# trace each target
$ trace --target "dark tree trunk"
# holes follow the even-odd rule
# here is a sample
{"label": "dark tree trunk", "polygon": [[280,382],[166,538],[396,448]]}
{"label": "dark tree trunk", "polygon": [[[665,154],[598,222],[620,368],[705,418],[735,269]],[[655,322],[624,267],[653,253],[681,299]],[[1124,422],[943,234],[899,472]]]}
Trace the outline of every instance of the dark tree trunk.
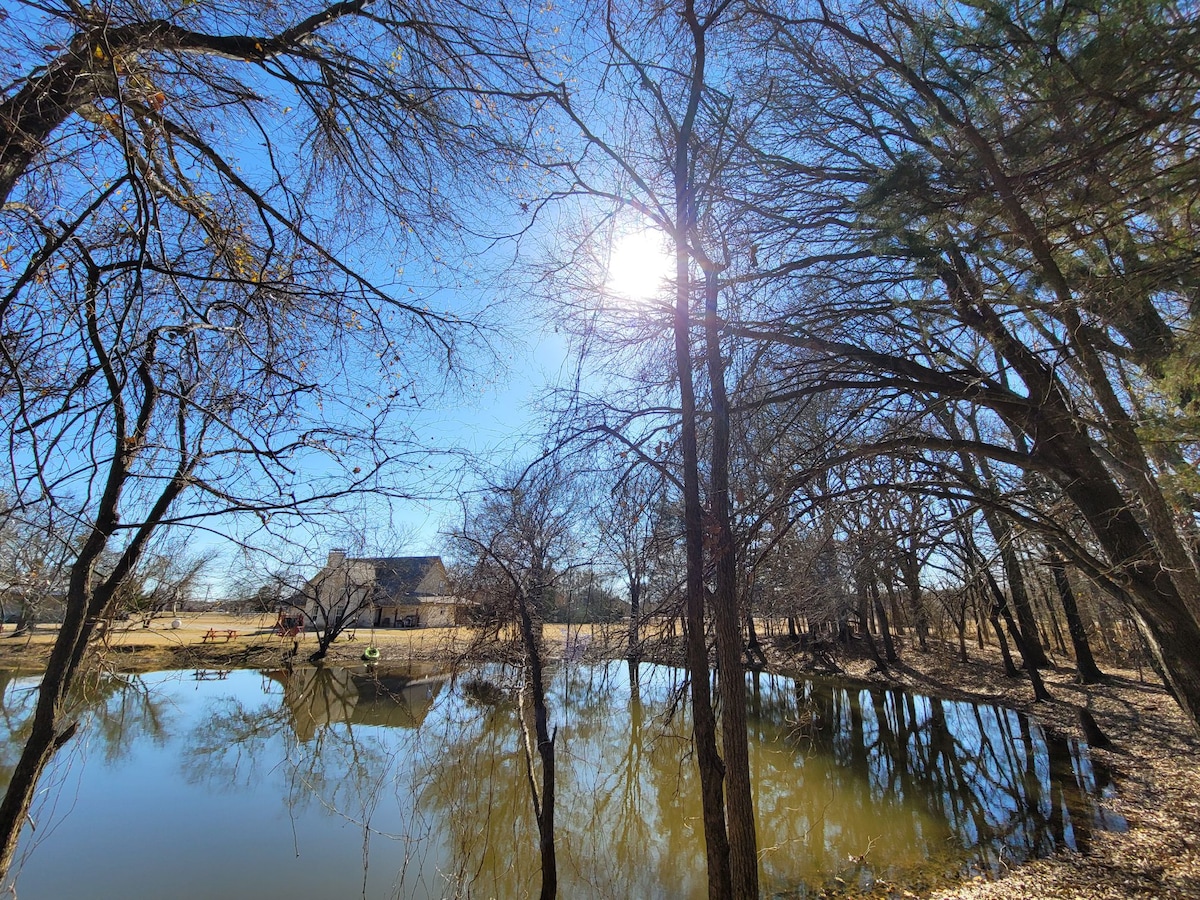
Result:
{"label": "dark tree trunk", "polygon": [[755,668],[765,667],[767,662],[765,655],[762,650],[761,644],[756,629],[753,613],[747,612],[745,619],[747,636],[746,651],[748,664]]}
{"label": "dark tree trunk", "polygon": [[546,583],[544,571],[536,561],[530,579],[529,596],[517,589],[517,613],[521,623],[521,642],[524,647],[529,694],[533,709],[534,738],[538,744],[538,757],[541,764],[541,789],[534,787],[533,760],[529,760],[529,787],[533,796],[534,816],[538,822],[538,850],[541,861],[541,889],[538,900],[554,900],[558,893],[558,859],[554,850],[554,737],[550,732],[550,711],[546,706],[546,686],[543,679],[540,624],[535,628],[531,609],[540,610],[546,599]]}
{"label": "dark tree trunk", "polygon": [[1064,560],[1052,549],[1049,554],[1048,564],[1053,576],[1068,624],[1068,629],[1074,650],[1077,668],[1077,676],[1080,683],[1089,684],[1099,683],[1104,677],[1094,659],[1079,612],[1075,596],[1066,572]]}
{"label": "dark tree trunk", "polygon": [[[1128,610],[1150,653],[1154,667],[1189,718],[1194,730],[1200,731],[1200,655],[1195,650],[1200,644],[1200,626],[1190,610],[1200,599],[1183,596],[1132,512],[1111,480],[1088,472],[1075,483],[1065,485],[1064,489],[1081,511],[1115,567],[1121,571],[1121,591]],[[1086,461],[1102,469],[1094,457]],[[1078,449],[1073,458],[1080,459],[1083,451]]]}
{"label": "dark tree trunk", "polygon": [[[1030,395],[1039,398],[1036,406],[998,402],[992,407],[1014,430],[1028,437],[1031,459],[1046,469],[1086,522],[1109,561],[1108,571],[1096,575],[1125,605],[1149,651],[1155,667],[1189,719],[1194,730],[1200,731],[1200,642],[1200,589],[1194,564],[1169,550],[1179,540],[1167,523],[1160,523],[1163,540],[1152,541],[1096,450],[1062,383],[1050,365],[1008,331],[996,310],[979,295],[978,286],[959,252],[951,251],[953,266],[942,275],[965,323],[987,338],[1024,382]],[[1085,330],[1081,327],[1070,329],[1071,345],[1079,350],[1093,386],[1099,391],[1112,390],[1086,339]],[[1072,321],[1072,298],[1046,242],[1040,248],[1048,275],[1056,275],[1065,321]],[[1153,502],[1162,500],[1155,486],[1139,491],[1147,521],[1164,518]],[[1019,210],[1013,213],[1029,233],[1031,249],[1039,239],[1032,221]],[[1117,433],[1128,426],[1118,402],[1111,421]],[[1170,566],[1159,543],[1177,564]],[[1126,443],[1136,444],[1136,435]]]}
{"label": "dark tree trunk", "polygon": [[641,581],[639,577],[633,576],[630,580],[630,617],[628,633],[627,657],[632,663],[639,660],[641,651],[640,642],[640,607]]}
{"label": "dark tree trunk", "polygon": [[729,458],[730,420],[718,326],[716,273],[705,272],[705,322],[706,352],[712,407],[711,505],[715,582],[712,596],[717,655],[720,669],[721,732],[725,766],[725,798],[730,856],[732,897],[755,900],[759,897],[758,860],[752,785],[750,777],[746,707],[746,684],[738,610],[736,554],[729,509]]}
{"label": "dark tree trunk", "polygon": [[1046,654],[1018,555],[1010,542],[1012,538],[1011,530],[1005,522],[996,537],[1000,543],[1001,555],[1012,599],[1011,608],[1015,613],[1021,636],[1019,651],[1027,665],[1042,669],[1050,666]]}
{"label": "dark tree trunk", "polygon": [[[736,896],[732,870],[730,837],[726,827],[725,766],[718,751],[716,722],[708,676],[708,657],[705,637],[704,522],[699,483],[700,475],[696,402],[692,371],[690,241],[697,227],[691,146],[705,86],[707,30],[716,20],[712,17],[702,19],[692,0],[686,0],[680,11],[693,43],[686,106],[674,134],[672,173],[674,200],[674,244],[676,255],[676,288],[673,327],[675,367],[680,389],[680,450],[682,455],[686,565],[685,587],[687,658],[691,691],[695,753],[699,772],[710,900],[727,900]],[[730,629],[736,633],[736,608],[728,608],[723,575],[718,575],[721,598],[714,609],[723,689],[740,670],[740,646],[735,661],[728,660]],[[746,740],[744,718],[735,739]],[[737,727],[731,723],[725,727],[726,738]]]}
{"label": "dark tree trunk", "polygon": [[[700,784],[710,900],[725,900],[732,896],[729,850],[723,793],[724,765],[717,749],[717,730],[709,683],[709,663],[705,636],[704,527],[699,487],[698,439],[690,338],[688,250],[682,234],[676,237],[677,269],[677,289],[674,322],[675,364],[680,387],[681,409],[680,447],[682,460],[686,570],[685,589],[685,642],[692,706],[694,744]],[[680,138],[676,149],[675,178],[677,223],[690,222],[689,156],[685,139]]]}
{"label": "dark tree trunk", "polygon": [[[54,754],[76,733],[77,721],[64,724],[70,691],[91,638],[103,616],[111,615],[118,589],[135,569],[153,532],[187,484],[191,466],[182,464],[163,488],[108,576],[97,581],[94,570],[118,526],[120,499],[138,446],[123,432],[118,434],[103,490],[97,504],[97,516],[72,565],[63,620],[55,640],[39,688],[29,733],[0,804],[0,885],[7,880],[14,858],[21,829],[26,821],[39,778]],[[159,397],[155,390],[147,389],[138,412],[138,435],[142,431]]]}
{"label": "dark tree trunk", "polygon": [[999,608],[993,604],[989,617],[989,621],[996,635],[1001,653],[1006,677],[1013,678],[1019,677],[1019,671],[1015,665],[1000,621]]}
{"label": "dark tree trunk", "polygon": [[881,670],[887,670],[887,663],[881,656],[876,642],[869,626],[870,616],[867,595],[860,585],[858,593],[858,613],[863,629],[864,639],[867,643],[872,659]]}
{"label": "dark tree trunk", "polygon": [[981,651],[985,649],[986,643],[986,624],[983,612],[983,608],[984,604],[979,592],[978,585],[973,585],[972,589],[974,598],[973,603],[973,614],[976,630],[976,636],[977,648]]}
{"label": "dark tree trunk", "polygon": [[989,570],[985,568],[984,572],[995,598],[997,612],[1003,618],[1013,642],[1024,662],[1024,666],[1032,684],[1035,700],[1040,701],[1052,699],[1042,679],[1038,668],[1026,654],[1026,648],[1023,635],[1009,608],[1006,597]]}
{"label": "dark tree trunk", "polygon": [[1049,596],[1048,589],[1039,586],[1038,595],[1042,609],[1049,624],[1049,629],[1054,639],[1054,646],[1061,655],[1067,653],[1067,647],[1061,624]]}
{"label": "dark tree trunk", "polygon": [[902,554],[902,561],[903,577],[908,591],[914,626],[917,632],[919,652],[928,653],[928,636],[929,628],[921,593],[919,574],[919,564],[915,552],[909,551]]}
{"label": "dark tree trunk", "polygon": [[876,614],[879,620],[881,636],[884,644],[885,657],[888,663],[895,664],[898,660],[885,607],[881,599],[876,578],[872,575],[869,583],[871,595]]}

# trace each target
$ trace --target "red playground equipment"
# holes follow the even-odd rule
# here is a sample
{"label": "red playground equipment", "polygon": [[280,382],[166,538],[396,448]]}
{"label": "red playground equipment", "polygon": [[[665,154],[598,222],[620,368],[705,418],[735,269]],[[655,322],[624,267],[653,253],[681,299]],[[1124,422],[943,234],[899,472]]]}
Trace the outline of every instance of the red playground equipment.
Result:
{"label": "red playground equipment", "polygon": [[288,615],[281,611],[279,612],[275,626],[275,634],[284,637],[294,637],[299,635],[303,631],[304,625],[304,616],[300,614]]}

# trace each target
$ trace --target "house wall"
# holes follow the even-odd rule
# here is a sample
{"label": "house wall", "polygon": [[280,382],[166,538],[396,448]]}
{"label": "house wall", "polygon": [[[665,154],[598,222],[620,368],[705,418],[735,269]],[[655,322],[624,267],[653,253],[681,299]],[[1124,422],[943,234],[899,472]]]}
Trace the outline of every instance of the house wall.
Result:
{"label": "house wall", "polygon": [[420,603],[382,606],[379,610],[378,617],[370,620],[379,627],[402,627],[397,624],[409,616],[415,617],[419,627],[450,627],[461,623],[462,616],[458,612],[458,603],[450,599],[438,598],[430,600],[421,599]]}
{"label": "house wall", "polygon": [[370,600],[376,589],[376,564],[347,558],[343,550],[330,551],[328,562],[307,584],[303,592],[305,598],[304,611],[309,621],[318,628],[325,628],[327,615],[333,619],[345,610],[360,610],[353,616],[353,625],[358,628],[395,627],[408,616],[415,617],[420,627],[449,627],[465,623],[466,611],[457,598],[450,594],[446,570],[439,559],[431,566],[411,596],[393,598],[398,602],[384,602],[378,606]]}
{"label": "house wall", "polygon": [[450,627],[455,625],[455,609],[458,604],[434,601],[421,603],[421,624],[430,627]]}
{"label": "house wall", "polygon": [[346,610],[363,609],[356,619],[358,626],[370,625],[373,608],[368,600],[375,578],[374,566],[347,560],[334,558],[332,553],[330,562],[308,582],[304,590],[306,601],[304,610],[310,621],[323,628],[327,618],[339,618]]}
{"label": "house wall", "polygon": [[437,597],[446,596],[448,589],[447,574],[443,564],[439,560],[433,564],[416,589],[418,595]]}

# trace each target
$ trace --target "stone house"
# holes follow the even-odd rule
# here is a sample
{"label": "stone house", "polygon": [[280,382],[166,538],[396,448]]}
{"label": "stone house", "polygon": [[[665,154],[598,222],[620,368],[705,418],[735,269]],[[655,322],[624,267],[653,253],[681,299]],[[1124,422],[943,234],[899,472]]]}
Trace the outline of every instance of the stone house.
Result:
{"label": "stone house", "polygon": [[323,629],[325,622],[347,616],[355,627],[409,627],[423,626],[444,627],[466,623],[466,602],[451,594],[444,564],[439,556],[350,558],[343,550],[332,550],[324,567],[287,604],[295,609],[302,609],[309,624]]}

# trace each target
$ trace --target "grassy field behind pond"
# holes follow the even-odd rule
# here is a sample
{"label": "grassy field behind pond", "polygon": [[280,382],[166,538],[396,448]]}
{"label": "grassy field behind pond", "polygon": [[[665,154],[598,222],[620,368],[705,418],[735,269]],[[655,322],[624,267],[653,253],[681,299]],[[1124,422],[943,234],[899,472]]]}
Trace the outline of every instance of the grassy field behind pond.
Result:
{"label": "grassy field behind pond", "polygon": [[[1076,710],[1085,705],[1114,743],[1110,750],[1091,750],[1094,757],[1110,769],[1119,790],[1110,806],[1130,824],[1127,833],[1098,833],[1086,854],[1064,853],[1009,869],[996,881],[979,879],[935,892],[910,890],[901,896],[985,900],[1000,898],[1076,898],[1080,900],[1121,900],[1125,898],[1200,899],[1200,741],[1187,730],[1183,716],[1152,673],[1107,669],[1109,682],[1085,688],[1074,683],[1072,668],[1045,672],[1053,702],[1035,704],[1027,681],[1006,679],[998,656],[976,650],[966,665],[953,660],[953,649],[921,655],[911,648],[902,653],[902,664],[884,676],[863,659],[838,659],[846,675],[899,685],[923,693],[952,698],[998,701],[1030,714],[1048,730],[1067,737],[1081,737]],[[156,618],[145,628],[139,619],[117,624],[98,647],[97,663],[120,670],[141,671],[169,668],[272,668],[289,659],[301,665],[317,644],[311,634],[294,638],[275,635],[273,615],[241,617],[205,613],[180,615],[180,628],[171,628],[171,617]],[[339,639],[328,657],[329,664],[357,664],[366,646],[378,647],[381,662],[435,661],[446,662],[506,652],[503,642],[481,641],[472,629],[420,628],[416,629],[360,629]],[[620,657],[625,639],[624,626],[568,626],[551,623],[543,631],[551,657]],[[45,624],[26,634],[0,633],[0,666],[36,669],[45,658],[56,632]],[[780,645],[769,648],[769,668],[783,674],[804,672],[807,659]],[[681,648],[673,639],[647,649],[646,658],[676,663]]]}

